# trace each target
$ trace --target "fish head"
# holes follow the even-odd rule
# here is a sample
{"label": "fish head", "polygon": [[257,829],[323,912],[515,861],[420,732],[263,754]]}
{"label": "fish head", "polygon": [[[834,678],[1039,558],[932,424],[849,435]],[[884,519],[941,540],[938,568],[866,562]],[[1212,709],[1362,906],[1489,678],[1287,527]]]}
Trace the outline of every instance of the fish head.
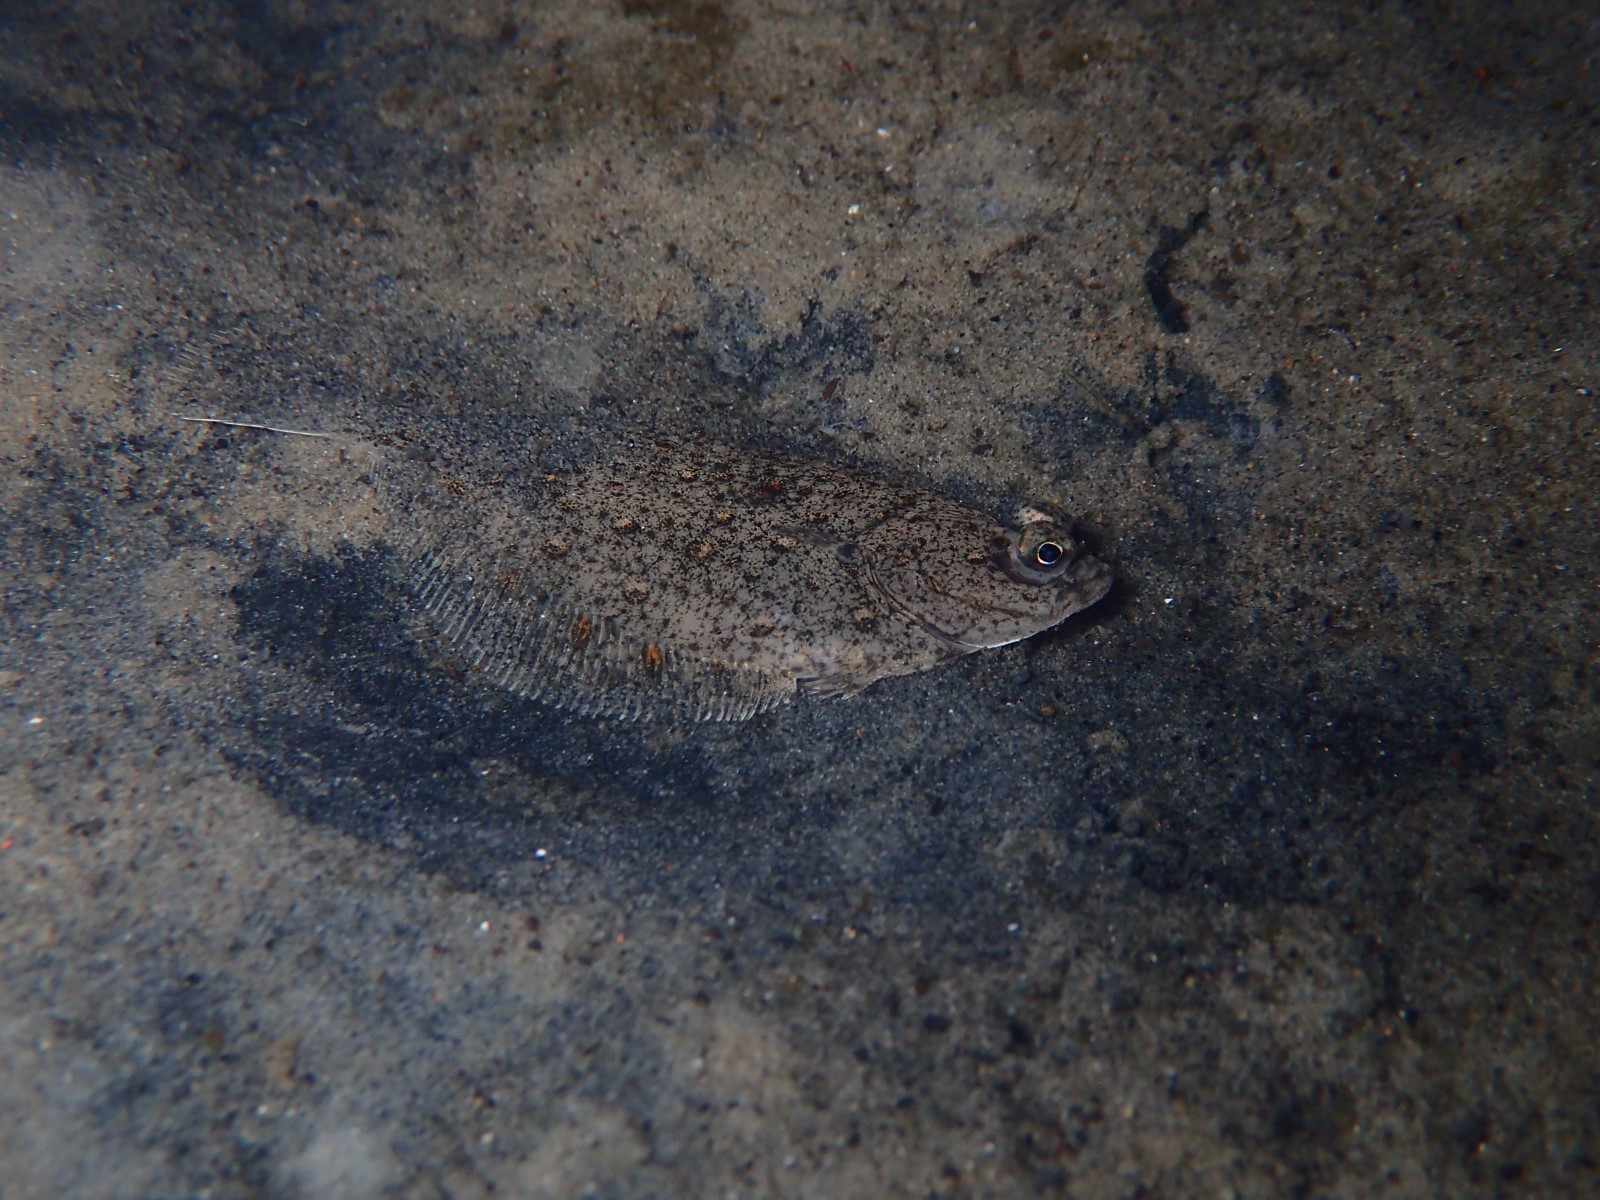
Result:
{"label": "fish head", "polygon": [[954,654],[1007,645],[1042,632],[1103,598],[1111,588],[1113,568],[1081,549],[1070,518],[1039,505],[1020,510],[1015,527],[996,525],[976,513],[955,507],[932,512],[908,513],[882,524],[860,539],[859,552],[874,585],[889,604],[946,642]]}

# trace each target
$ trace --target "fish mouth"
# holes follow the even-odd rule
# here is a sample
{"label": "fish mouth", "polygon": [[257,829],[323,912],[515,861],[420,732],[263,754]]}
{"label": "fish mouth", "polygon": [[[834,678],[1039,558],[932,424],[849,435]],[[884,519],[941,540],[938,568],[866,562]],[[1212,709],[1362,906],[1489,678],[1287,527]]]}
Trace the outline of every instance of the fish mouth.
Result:
{"label": "fish mouth", "polygon": [[1114,571],[1110,565],[1093,555],[1083,555],[1076,559],[1056,586],[1061,587],[1071,586],[1074,591],[1076,604],[1067,615],[1095,605],[1108,594],[1114,581]]}

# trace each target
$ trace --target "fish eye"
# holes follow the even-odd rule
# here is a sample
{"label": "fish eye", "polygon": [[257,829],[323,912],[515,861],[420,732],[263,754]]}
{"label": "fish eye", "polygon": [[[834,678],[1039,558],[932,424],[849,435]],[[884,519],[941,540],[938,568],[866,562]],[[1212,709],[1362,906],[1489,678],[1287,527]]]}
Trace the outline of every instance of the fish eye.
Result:
{"label": "fish eye", "polygon": [[1051,567],[1058,563],[1062,558],[1064,551],[1061,545],[1052,541],[1041,542],[1034,552],[1035,563],[1043,567]]}

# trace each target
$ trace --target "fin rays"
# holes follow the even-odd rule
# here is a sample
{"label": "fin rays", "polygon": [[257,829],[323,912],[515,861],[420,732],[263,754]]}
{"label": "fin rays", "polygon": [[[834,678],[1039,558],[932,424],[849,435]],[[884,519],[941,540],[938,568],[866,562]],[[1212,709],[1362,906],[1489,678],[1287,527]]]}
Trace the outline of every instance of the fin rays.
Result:
{"label": "fin rays", "polygon": [[794,683],[774,672],[743,664],[717,664],[671,646],[659,646],[626,637],[608,620],[594,620],[551,599],[519,590],[500,595],[471,575],[454,569],[448,555],[435,551],[418,558],[411,578],[420,635],[451,647],[471,674],[515,694],[586,715],[631,721],[653,718],[736,721],[773,709],[795,695]]}

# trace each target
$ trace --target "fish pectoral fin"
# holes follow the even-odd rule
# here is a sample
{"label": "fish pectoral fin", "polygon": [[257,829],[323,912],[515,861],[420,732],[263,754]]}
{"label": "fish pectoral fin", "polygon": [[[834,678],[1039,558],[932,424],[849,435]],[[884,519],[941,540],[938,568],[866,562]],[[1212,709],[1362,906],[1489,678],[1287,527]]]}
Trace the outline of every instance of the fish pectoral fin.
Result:
{"label": "fish pectoral fin", "polygon": [[799,691],[808,695],[823,698],[841,698],[855,695],[866,687],[872,680],[871,676],[866,678],[846,672],[838,672],[797,680]]}

